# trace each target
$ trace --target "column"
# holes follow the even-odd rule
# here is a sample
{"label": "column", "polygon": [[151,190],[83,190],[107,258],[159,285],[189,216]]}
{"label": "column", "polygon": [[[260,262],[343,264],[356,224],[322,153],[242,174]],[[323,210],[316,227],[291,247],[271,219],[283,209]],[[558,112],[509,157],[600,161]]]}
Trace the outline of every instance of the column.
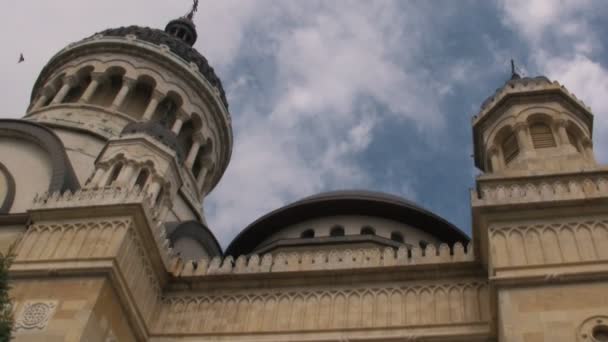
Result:
{"label": "column", "polygon": [[164,96],[163,94],[155,90],[154,91],[146,109],[143,115],[143,120],[148,120],[152,117],[156,110],[160,102]]}
{"label": "column", "polygon": [[158,195],[162,187],[161,180],[157,178],[155,178],[151,180],[150,185],[148,188],[148,192],[153,202],[156,201]]}
{"label": "column", "polygon": [[527,123],[523,122],[519,122],[514,125],[514,129],[516,133],[516,136],[520,152],[524,153],[530,150],[531,145],[529,136],[527,130]]}
{"label": "column", "polygon": [[490,155],[490,159],[492,170],[492,172],[496,172],[502,168],[502,164],[500,158],[498,149],[496,146],[492,146],[488,151],[489,157]]}
{"label": "column", "polygon": [[125,78],[123,78],[123,84],[121,89],[115,98],[111,106],[112,111],[113,110],[117,110],[122,107],[126,98],[130,91],[133,87],[135,83],[135,81],[131,79]]}
{"label": "column", "polygon": [[57,104],[62,102],[68,93],[71,88],[76,82],[76,78],[73,76],[69,76],[64,79],[64,83],[61,88],[57,93],[51,103],[53,104]]}
{"label": "column", "polygon": [[132,179],[135,172],[136,168],[135,164],[131,162],[127,163],[126,163],[120,172],[116,181],[116,184],[126,186],[131,180]]}
{"label": "column", "polygon": [[106,171],[102,168],[97,168],[93,176],[89,182],[88,185],[90,187],[96,187],[103,176],[105,172]]}
{"label": "column", "polygon": [[211,162],[206,160],[205,160],[198,175],[197,176],[197,182],[198,190],[201,191],[205,181],[207,175],[210,169]]}
{"label": "column", "polygon": [[40,108],[52,97],[55,92],[55,90],[49,85],[42,89],[41,94],[41,95],[37,100],[32,109],[33,110]]}
{"label": "column", "polygon": [[560,145],[571,145],[570,141],[569,140],[566,128],[567,124],[567,120],[559,119],[555,121],[555,126],[557,129]]}
{"label": "column", "polygon": [[79,102],[84,103],[88,103],[97,89],[99,85],[103,82],[104,74],[100,73],[94,73],[91,75],[92,79],[87,88],[81,97],[79,101]]}
{"label": "column", "polygon": [[199,150],[200,149],[202,137],[198,135],[193,137],[193,143],[187,157],[185,164],[187,168],[191,169],[193,166]]}
{"label": "column", "polygon": [[182,111],[180,109],[177,116],[172,128],[171,127],[172,132],[178,135],[182,127],[184,122],[189,119],[188,115]]}
{"label": "column", "polygon": [[592,141],[588,137],[584,137],[581,142],[585,156],[588,160],[593,161],[595,164],[595,160]]}

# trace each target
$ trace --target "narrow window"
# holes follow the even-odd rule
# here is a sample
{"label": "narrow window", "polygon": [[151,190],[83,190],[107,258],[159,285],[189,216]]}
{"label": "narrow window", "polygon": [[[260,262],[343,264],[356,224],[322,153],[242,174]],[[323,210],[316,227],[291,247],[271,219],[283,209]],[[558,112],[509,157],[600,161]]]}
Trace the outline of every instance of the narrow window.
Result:
{"label": "narrow window", "polygon": [[519,148],[515,134],[512,132],[503,140],[502,145],[502,150],[505,162],[505,164],[507,164],[513,160],[518,154],[519,152]]}
{"label": "narrow window", "polygon": [[330,231],[330,236],[333,237],[345,236],[345,231],[343,227],[341,226],[334,226]]}
{"label": "narrow window", "polygon": [[402,234],[398,232],[392,232],[391,235],[391,240],[400,243],[404,243],[404,239]]}
{"label": "narrow window", "polygon": [[538,149],[555,147],[556,143],[552,132],[550,127],[543,123],[535,123],[530,126],[530,131],[532,138],[534,148]]}
{"label": "narrow window", "polygon": [[149,176],[149,171],[146,169],[144,169],[140,171],[140,172],[135,183],[135,185],[142,189],[145,185]]}
{"label": "narrow window", "polygon": [[428,245],[429,244],[428,242],[424,240],[420,240],[419,243],[419,245],[421,249],[425,249]]}
{"label": "narrow window", "polygon": [[308,229],[304,231],[303,231],[300,236],[302,238],[313,238],[315,235],[315,233],[313,229]]}
{"label": "narrow window", "polygon": [[360,235],[375,235],[375,230],[371,227],[370,226],[366,226],[362,228],[360,233],[362,234]]}
{"label": "narrow window", "polygon": [[122,163],[118,163],[114,168],[111,175],[106,184],[106,186],[108,186],[112,184],[118,177],[122,169],[123,165]]}

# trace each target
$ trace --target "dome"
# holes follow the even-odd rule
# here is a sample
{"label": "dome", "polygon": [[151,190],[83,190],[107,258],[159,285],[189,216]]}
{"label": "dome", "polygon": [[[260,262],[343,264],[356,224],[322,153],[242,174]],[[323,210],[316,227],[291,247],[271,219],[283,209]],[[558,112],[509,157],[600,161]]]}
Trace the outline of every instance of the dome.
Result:
{"label": "dome", "polygon": [[466,242],[470,239],[460,230],[449,222],[412,202],[397,196],[377,192],[356,190],[349,190],[345,191],[335,191],[322,193],[302,199],[266,214],[245,228],[231,243],[224,254],[234,256],[251,253],[269,237],[292,225],[309,220],[335,216],[367,216],[390,220],[412,227],[435,238],[440,242],[451,244],[458,242]]}
{"label": "dome", "polygon": [[[124,37],[130,35],[134,35],[139,39],[157,45],[165,45],[174,53],[189,63],[194,63],[198,68],[200,72],[210,84],[218,89],[222,103],[228,109],[228,104],[224,90],[220,79],[215,73],[214,69],[210,66],[206,58],[200,54],[197,50],[184,41],[167,33],[163,30],[138,26],[129,26],[127,27],[113,28],[107,29],[83,40],[84,41],[94,39],[98,37]],[[55,61],[55,57],[49,61],[40,74],[32,93],[32,101],[39,87],[44,80],[48,70],[50,70]]]}
{"label": "dome", "polygon": [[[198,260],[202,258],[211,258],[222,255],[221,247],[213,234],[206,225],[197,221],[188,221],[184,222],[177,222],[167,223],[165,226],[167,230],[167,235],[176,253],[185,259]],[[190,243],[182,243],[184,242],[192,242]]]}

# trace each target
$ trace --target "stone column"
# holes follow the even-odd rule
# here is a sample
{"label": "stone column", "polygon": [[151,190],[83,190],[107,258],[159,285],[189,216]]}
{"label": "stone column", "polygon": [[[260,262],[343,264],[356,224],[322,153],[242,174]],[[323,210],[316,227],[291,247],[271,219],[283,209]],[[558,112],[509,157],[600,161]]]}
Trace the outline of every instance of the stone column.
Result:
{"label": "stone column", "polygon": [[488,156],[489,154],[492,170],[492,172],[495,172],[501,169],[502,169],[502,165],[500,157],[498,148],[496,146],[492,146],[488,151]]}
{"label": "stone column", "polygon": [[105,170],[102,168],[97,168],[93,176],[88,184],[89,187],[96,187],[101,179],[104,175],[105,174]]}
{"label": "stone column", "polygon": [[586,158],[591,161],[595,163],[595,160],[593,148],[593,144],[592,140],[587,137],[584,137],[581,142],[581,144],[583,148],[583,152]]}
{"label": "stone column", "polygon": [[153,202],[155,202],[160,191],[162,187],[162,184],[160,179],[155,177],[151,180],[150,185],[148,188],[148,193],[152,199]]}
{"label": "stone column", "polygon": [[559,119],[555,121],[555,126],[557,130],[560,144],[558,145],[571,145],[570,141],[569,140],[566,128],[567,124],[567,120]]}
{"label": "stone column", "polygon": [[532,146],[528,132],[527,127],[528,127],[527,123],[523,122],[519,122],[514,125],[514,128],[519,148],[521,153],[524,153],[531,150],[531,146]]}
{"label": "stone column", "polygon": [[197,186],[199,191],[200,191],[204,190],[202,188],[205,182],[207,174],[209,173],[211,163],[209,160],[205,160],[202,167],[197,176]]}
{"label": "stone column", "polygon": [[42,107],[53,95],[55,92],[55,88],[54,90],[52,86],[47,86],[41,90],[41,95],[37,100],[32,108],[32,110],[38,109]]}
{"label": "stone column", "polygon": [[91,99],[95,92],[99,86],[103,82],[105,75],[102,73],[93,73],[91,76],[91,81],[88,86],[87,88],[79,100],[80,103],[86,103],[90,102]]}
{"label": "stone column", "polygon": [[112,111],[113,110],[117,110],[122,107],[127,96],[133,87],[135,83],[135,81],[131,79],[125,78],[123,78],[123,84],[121,89],[117,95],[116,96],[111,106]]}
{"label": "stone column", "polygon": [[182,127],[184,122],[188,120],[189,118],[187,114],[180,110],[177,116],[172,128],[171,127],[172,132],[178,135],[181,130]]}
{"label": "stone column", "polygon": [[136,169],[136,165],[131,162],[127,162],[124,166],[120,172],[116,181],[117,184],[127,186],[130,182],[133,177],[134,174]]}
{"label": "stone column", "polygon": [[152,117],[156,110],[159,104],[162,100],[164,96],[163,94],[155,90],[154,89],[152,96],[144,113],[142,119],[147,121],[148,120]]}
{"label": "stone column", "polygon": [[198,135],[197,135],[193,137],[193,143],[188,154],[185,164],[187,168],[192,169],[199,150],[201,146],[202,138],[202,136]]}
{"label": "stone column", "polygon": [[64,79],[64,83],[61,88],[57,93],[51,103],[54,104],[58,104],[62,102],[65,98],[69,91],[75,84],[77,80],[75,76],[69,76]]}
{"label": "stone column", "polygon": [[98,184],[94,185],[97,187],[105,187],[107,182],[108,182],[109,177],[111,177],[113,168],[113,165],[109,165],[108,167],[107,165],[101,168],[104,170],[103,175],[100,179],[99,178]]}

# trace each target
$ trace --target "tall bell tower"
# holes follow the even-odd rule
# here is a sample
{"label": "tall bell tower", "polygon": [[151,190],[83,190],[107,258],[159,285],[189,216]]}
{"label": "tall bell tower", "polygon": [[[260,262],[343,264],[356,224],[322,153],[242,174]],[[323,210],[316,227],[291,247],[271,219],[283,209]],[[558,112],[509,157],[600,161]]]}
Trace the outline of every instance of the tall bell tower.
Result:
{"label": "tall bell tower", "polygon": [[[11,199],[1,210],[24,212],[17,245],[15,262],[12,267],[16,341],[148,341],[161,304],[162,290],[170,279],[173,260],[179,256],[190,259],[212,258],[221,255],[221,248],[207,227],[202,207],[206,195],[217,185],[229,162],[232,146],[231,118],[222,84],[205,58],[192,47],[198,36],[192,19],[198,4],[195,0],[195,6],[187,15],[170,22],[164,30],[133,26],[105,30],[83,40],[69,45],[57,53],[42,70],[33,88],[30,104],[24,119],[18,122],[2,122],[0,128],[19,138],[20,134],[31,141],[30,150],[42,149],[38,162],[41,177],[50,174],[51,184],[45,194],[43,181],[32,179],[25,181],[15,172],[17,187],[2,196]],[[15,169],[21,167],[13,154],[2,160]]]}
{"label": "tall bell tower", "polygon": [[473,235],[479,257],[487,271],[493,289],[492,300],[496,309],[495,323],[500,341],[592,341],[594,323],[598,317],[605,314],[606,305],[601,300],[608,285],[606,274],[608,255],[608,168],[596,164],[592,141],[593,116],[590,109],[563,86],[544,77],[522,78],[514,72],[511,78],[482,104],[480,111],[473,119],[473,134],[476,166],[483,172],[476,180],[476,189],[472,190]]}

